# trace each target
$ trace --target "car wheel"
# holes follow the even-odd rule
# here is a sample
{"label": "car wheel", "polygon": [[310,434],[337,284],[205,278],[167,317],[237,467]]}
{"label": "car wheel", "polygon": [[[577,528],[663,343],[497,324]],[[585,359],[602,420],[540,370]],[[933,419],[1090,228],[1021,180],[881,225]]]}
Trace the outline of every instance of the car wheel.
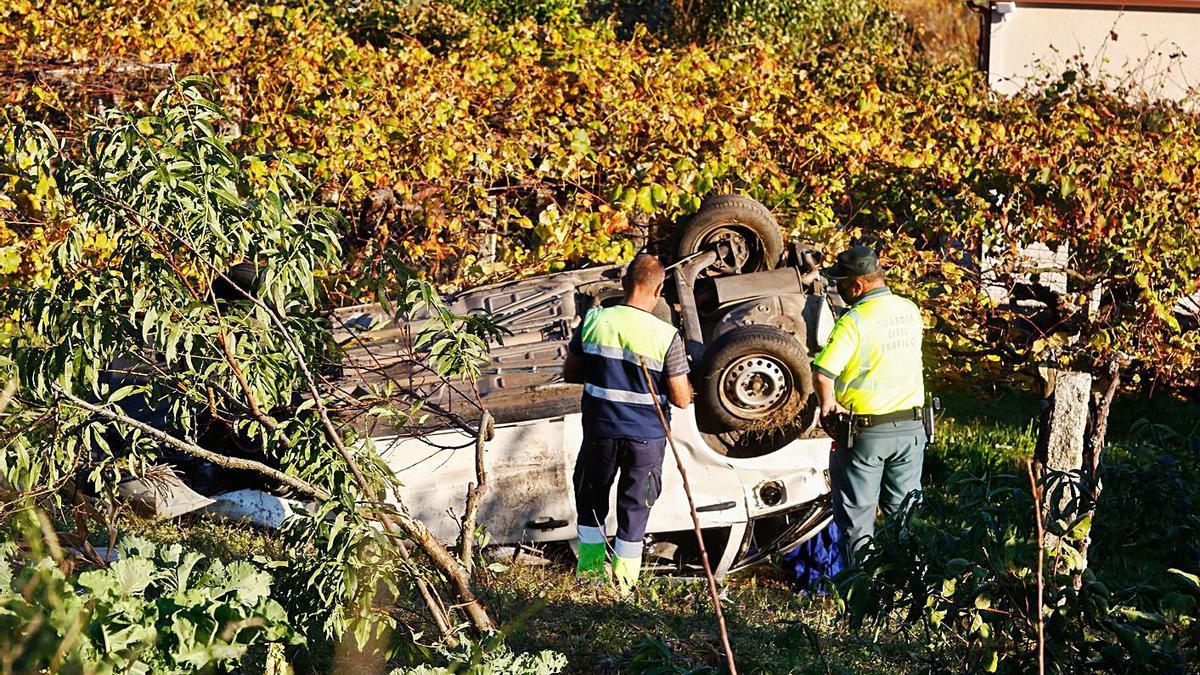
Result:
{"label": "car wheel", "polygon": [[809,359],[803,345],[790,334],[774,326],[750,325],[735,328],[723,334],[707,351],[697,399],[698,412],[724,429],[733,430],[755,429],[765,431],[795,424],[813,390]]}
{"label": "car wheel", "polygon": [[700,251],[713,250],[718,251],[718,259],[702,272],[707,276],[723,276],[774,269],[781,258],[784,250],[783,237],[777,222],[768,209],[753,199],[738,195],[718,195],[704,199],[700,208],[683,227],[676,229],[674,250],[679,260]]}

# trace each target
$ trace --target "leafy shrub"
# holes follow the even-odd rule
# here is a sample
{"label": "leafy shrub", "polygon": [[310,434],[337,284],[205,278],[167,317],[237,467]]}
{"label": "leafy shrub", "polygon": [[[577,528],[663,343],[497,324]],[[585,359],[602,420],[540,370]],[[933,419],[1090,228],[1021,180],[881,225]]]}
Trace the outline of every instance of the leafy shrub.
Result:
{"label": "leafy shrub", "polygon": [[545,21],[551,19],[578,19],[586,4],[586,0],[451,0],[448,4],[464,12],[493,18],[506,25],[525,19],[533,19],[537,21]]}
{"label": "leafy shrub", "polygon": [[1093,535],[1092,550],[1110,575],[1126,584],[1134,585],[1152,571],[1174,566],[1200,571],[1200,548],[1197,537],[1200,527],[1200,512],[1195,503],[1200,485],[1200,427],[1191,430],[1177,429],[1165,424],[1153,424],[1142,418],[1130,427],[1128,444],[1115,449],[1119,455],[1105,466],[1103,476],[1106,489],[1095,517],[1105,525]]}
{"label": "leafy shrub", "polygon": [[[846,617],[851,627],[880,626],[897,619],[908,628],[910,637],[926,645],[931,667],[959,670],[1017,673],[1036,669],[1036,539],[1030,534],[1035,511],[1028,484],[1014,474],[957,472],[936,491],[954,501],[950,508],[908,509],[881,527],[860,565],[835,579]],[[1107,556],[1093,548],[1089,569],[1072,546],[1088,535],[1103,541],[1127,531],[1141,519],[1141,508],[1119,509],[1129,498],[1110,482],[1122,476],[1148,482],[1159,470],[1118,458],[1104,468],[1104,480],[1111,483],[1101,496],[1100,519],[1095,527],[1087,517],[1051,524],[1049,531],[1063,537],[1047,551],[1044,604],[1046,661],[1049,672],[1186,672],[1186,663],[1197,656],[1196,610],[1200,584],[1193,573],[1167,567],[1181,564],[1175,542],[1146,542],[1138,557],[1145,562],[1133,581],[1124,569],[1126,555]],[[1154,457],[1170,456],[1178,463],[1181,446],[1175,441],[1155,449]],[[1048,494],[1062,477],[1049,472],[1043,482]],[[1181,499],[1200,488],[1194,481],[1181,489]],[[1081,584],[1076,589],[1073,575],[1080,573]]]}
{"label": "leafy shrub", "polygon": [[393,670],[391,675],[551,675],[563,672],[569,663],[562,654],[547,650],[536,653],[515,653],[501,642],[486,641],[466,644],[455,650],[439,649],[432,660],[443,662],[445,666],[422,665],[414,668]]}
{"label": "leafy shrub", "polygon": [[712,668],[706,665],[695,666],[684,662],[673,653],[669,646],[660,640],[650,636],[646,636],[640,640],[636,646],[635,652],[627,667],[628,672],[640,675],[706,675],[717,672]]}
{"label": "leafy shrub", "polygon": [[177,546],[158,547],[145,540],[129,536],[117,548],[118,559],[109,566],[68,578],[50,558],[24,566],[13,576],[7,561],[0,569],[0,649],[7,667],[14,672],[34,672],[45,668],[55,672],[92,674],[118,672],[189,673],[215,666],[233,666],[252,644],[299,642],[281,605],[270,597],[272,578],[261,566],[246,562],[223,564]]}
{"label": "leafy shrub", "polygon": [[726,41],[773,38],[802,43],[822,45],[844,44],[849,41],[871,44],[882,44],[903,37],[903,23],[888,4],[869,0],[711,0],[700,3],[694,12],[693,21],[700,35]]}
{"label": "leafy shrub", "polygon": [[[436,539],[397,509],[394,476],[357,428],[333,419],[388,416],[402,427],[422,403],[393,380],[365,387],[357,400],[339,397],[326,386],[338,355],[324,309],[329,272],[338,265],[337,213],[309,204],[309,186],[286,155],[242,155],[229,147],[228,116],[203,94],[213,83],[187,78],[174,82],[142,113],[112,108],[93,120],[80,144],[68,153],[45,125],[19,124],[5,131],[16,181],[43,176],[50,186],[40,216],[60,226],[60,239],[49,242],[44,279],[17,276],[0,294],[4,314],[15,319],[2,364],[17,374],[19,404],[0,412],[12,442],[0,460],[0,507],[5,515],[62,503],[61,485],[75,479],[103,501],[129,476],[145,478],[152,466],[169,465],[203,476],[209,463],[232,471],[250,471],[316,502],[317,517],[295,517],[289,525],[289,565],[282,573],[277,596],[313,635],[331,638],[353,635],[361,644],[398,623],[386,604],[440,580],[425,561],[410,562],[394,548],[402,532],[440,560],[440,572],[455,577],[457,595],[469,594],[470,577]],[[485,316],[460,317],[446,310],[431,285],[381,255],[359,281],[402,318],[425,309],[429,324],[414,336],[415,349],[426,350],[438,374],[448,377],[475,377],[494,324]],[[237,265],[252,273],[243,287],[226,271]],[[489,625],[485,610],[477,609],[475,622]]]}

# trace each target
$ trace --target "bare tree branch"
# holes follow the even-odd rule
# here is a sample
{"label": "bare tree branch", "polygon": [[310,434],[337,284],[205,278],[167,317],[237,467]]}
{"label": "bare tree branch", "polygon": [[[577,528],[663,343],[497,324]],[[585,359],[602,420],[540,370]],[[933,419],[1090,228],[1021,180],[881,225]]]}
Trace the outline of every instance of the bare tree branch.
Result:
{"label": "bare tree branch", "polygon": [[468,485],[465,509],[461,532],[460,559],[468,574],[473,573],[474,535],[480,499],[487,493],[488,485],[484,455],[485,443],[491,435],[493,427],[493,416],[485,409],[480,419],[475,441],[475,460],[476,482]]}
{"label": "bare tree branch", "polygon": [[123,413],[90,403],[77,397],[56,384],[52,387],[61,397],[76,406],[116,422],[120,422],[180,451],[230,469],[254,471],[279,481],[303,493],[322,501],[332,500],[332,495],[322,488],[306,481],[273,468],[257,461],[231,457],[212,452],[194,444],[184,441],[137,420]]}

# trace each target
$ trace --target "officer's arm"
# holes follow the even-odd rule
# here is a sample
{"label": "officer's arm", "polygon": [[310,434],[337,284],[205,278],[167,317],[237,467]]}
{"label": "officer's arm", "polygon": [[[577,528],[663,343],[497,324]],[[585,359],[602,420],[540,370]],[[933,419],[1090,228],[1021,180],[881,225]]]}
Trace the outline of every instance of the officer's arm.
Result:
{"label": "officer's arm", "polygon": [[692,388],[690,383],[686,374],[673,376],[668,378],[667,383],[667,397],[671,404],[678,408],[687,408],[690,404],[692,400]]}
{"label": "officer's arm", "polygon": [[825,418],[837,412],[845,412],[845,408],[836,401],[835,388],[835,380],[844,370],[858,347],[859,337],[856,320],[850,311],[837,320],[826,345],[813,361],[813,368],[816,390],[820,404],[821,417]]}
{"label": "officer's arm", "polygon": [[693,392],[688,376],[690,368],[683,340],[680,335],[676,334],[665,356],[663,367],[666,378],[666,395],[671,404],[679,408],[687,408],[691,403]]}
{"label": "officer's arm", "polygon": [[569,341],[562,375],[564,382],[574,384],[585,384],[585,373],[581,330],[576,330]]}
{"label": "officer's arm", "polygon": [[816,371],[816,390],[820,404],[821,417],[824,418],[831,414],[839,412],[846,412],[845,408],[837,402],[835,396],[834,379],[819,371]]}
{"label": "officer's arm", "polygon": [[583,357],[569,351],[563,366],[563,379],[566,383],[581,384],[585,383],[584,374],[584,364]]}

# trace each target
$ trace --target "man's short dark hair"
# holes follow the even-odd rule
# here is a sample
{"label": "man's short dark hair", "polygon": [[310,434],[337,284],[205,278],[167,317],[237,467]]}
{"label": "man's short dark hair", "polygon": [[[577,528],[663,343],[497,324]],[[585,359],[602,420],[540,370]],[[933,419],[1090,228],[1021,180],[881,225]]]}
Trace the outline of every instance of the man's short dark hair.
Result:
{"label": "man's short dark hair", "polygon": [[639,254],[628,264],[621,283],[627,294],[635,289],[652,291],[665,281],[665,269],[657,257],[649,254]]}

